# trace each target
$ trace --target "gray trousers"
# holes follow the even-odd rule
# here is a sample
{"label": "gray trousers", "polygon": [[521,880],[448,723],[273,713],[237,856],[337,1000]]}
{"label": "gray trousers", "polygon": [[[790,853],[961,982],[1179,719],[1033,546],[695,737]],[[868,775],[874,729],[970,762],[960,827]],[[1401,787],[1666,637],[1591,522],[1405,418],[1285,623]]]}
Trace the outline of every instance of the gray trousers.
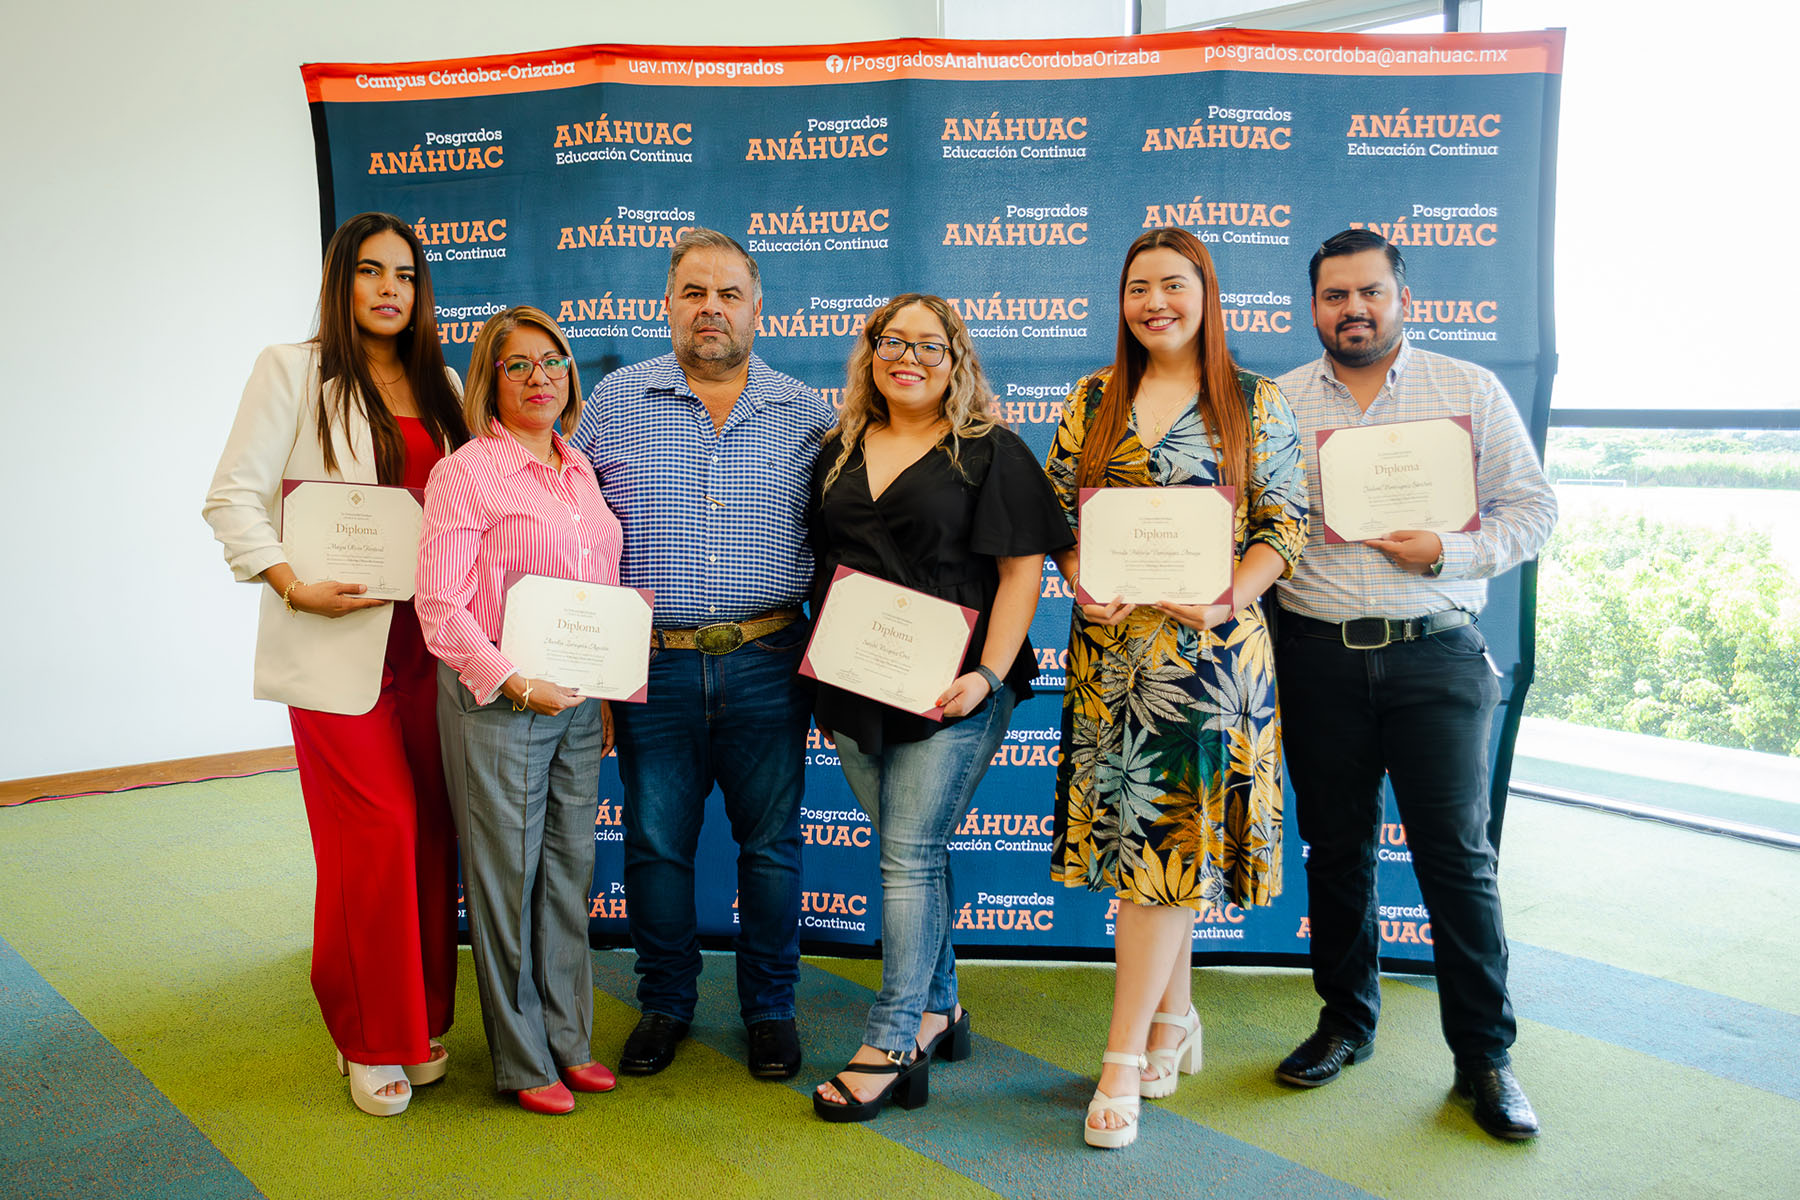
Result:
{"label": "gray trousers", "polygon": [[559,1068],[590,1062],[593,1002],[592,963],[587,935],[603,733],[600,701],[588,700],[555,716],[515,712],[504,695],[480,706],[451,668],[440,664],[437,710],[451,810],[460,845],[465,902],[483,1022],[498,1091],[516,1091],[556,1082]]}

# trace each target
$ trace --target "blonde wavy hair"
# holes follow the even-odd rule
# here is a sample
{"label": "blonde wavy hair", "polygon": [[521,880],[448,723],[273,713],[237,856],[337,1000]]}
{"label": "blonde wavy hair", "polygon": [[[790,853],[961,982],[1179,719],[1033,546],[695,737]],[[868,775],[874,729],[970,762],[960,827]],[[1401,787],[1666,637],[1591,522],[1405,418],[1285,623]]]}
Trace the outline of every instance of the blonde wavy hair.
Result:
{"label": "blonde wavy hair", "polygon": [[948,337],[950,378],[940,404],[940,415],[950,425],[948,455],[959,471],[962,439],[984,437],[1002,422],[994,403],[994,392],[983,371],[965,323],[947,301],[932,294],[908,293],[895,297],[871,315],[848,362],[842,408],[835,428],[840,444],[838,456],[823,480],[821,493],[830,489],[872,423],[884,427],[889,421],[888,405],[873,381],[874,346],[902,309],[920,304],[938,318]]}

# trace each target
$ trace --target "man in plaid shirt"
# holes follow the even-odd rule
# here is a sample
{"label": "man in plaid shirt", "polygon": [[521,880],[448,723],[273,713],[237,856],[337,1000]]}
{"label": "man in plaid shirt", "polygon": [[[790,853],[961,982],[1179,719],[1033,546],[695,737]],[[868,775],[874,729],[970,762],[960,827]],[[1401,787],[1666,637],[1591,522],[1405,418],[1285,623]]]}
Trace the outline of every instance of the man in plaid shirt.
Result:
{"label": "man in plaid shirt", "polygon": [[695,896],[695,859],[706,799],[717,784],[738,846],[736,968],[751,1074],[776,1080],[794,1076],[801,1063],[794,1008],[801,892],[799,820],[810,698],[797,675],[809,627],[799,611],[813,575],[805,521],[813,461],[835,413],[807,386],[768,367],[752,350],[763,295],[757,265],[734,239],[715,230],[693,229],[672,250],[665,298],[673,352],[614,371],[594,388],[573,441],[593,462],[605,500],[624,528],[620,584],[654,590],[655,626],[647,703],[616,705],[618,757],[624,793],[626,915],[638,962],[640,1020],[623,1047],[619,1067],[627,1074],[652,1075],[668,1066],[694,1015],[700,966]]}
{"label": "man in plaid shirt", "polygon": [[[1475,1119],[1493,1136],[1515,1140],[1536,1136],[1539,1123],[1510,1066],[1516,1026],[1506,987],[1507,955],[1489,823],[1489,735],[1499,695],[1497,675],[1476,624],[1490,578],[1536,556],[1553,529],[1557,504],[1516,409],[1499,380],[1482,367],[1412,347],[1402,327],[1410,301],[1401,254],[1373,231],[1348,229],[1325,242],[1311,260],[1312,313],[1325,354],[1277,381],[1293,409],[1307,455],[1312,512],[1323,513],[1291,578],[1280,582],[1277,663],[1285,747],[1307,859],[1312,975],[1323,1004],[1317,1030],[1277,1067],[1279,1081],[1317,1088],[1371,1055],[1379,1008],[1379,928],[1375,878],[1384,775],[1392,782],[1431,927],[1443,1030],[1455,1058],[1457,1090],[1473,1098]],[[1322,498],[1315,435],[1320,430],[1442,417],[1468,418],[1474,451],[1479,528],[1463,533],[1397,530],[1367,541],[1326,544],[1323,532],[1332,515]]]}

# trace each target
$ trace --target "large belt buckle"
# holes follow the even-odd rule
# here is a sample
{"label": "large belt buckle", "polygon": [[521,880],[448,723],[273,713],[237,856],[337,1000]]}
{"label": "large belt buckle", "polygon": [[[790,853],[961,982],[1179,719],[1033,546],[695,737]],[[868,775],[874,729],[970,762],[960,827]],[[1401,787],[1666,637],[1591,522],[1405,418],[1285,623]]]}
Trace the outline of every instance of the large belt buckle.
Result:
{"label": "large belt buckle", "polygon": [[743,646],[745,639],[741,624],[734,622],[713,623],[695,630],[695,647],[702,653],[715,656],[728,654]]}
{"label": "large belt buckle", "polygon": [[[1375,650],[1384,648],[1391,643],[1388,621],[1384,618],[1358,618],[1343,622],[1340,627],[1342,644],[1347,648],[1355,650]],[[1353,627],[1356,634],[1372,627],[1376,631],[1373,636],[1376,640],[1366,641],[1359,636],[1353,638]]]}

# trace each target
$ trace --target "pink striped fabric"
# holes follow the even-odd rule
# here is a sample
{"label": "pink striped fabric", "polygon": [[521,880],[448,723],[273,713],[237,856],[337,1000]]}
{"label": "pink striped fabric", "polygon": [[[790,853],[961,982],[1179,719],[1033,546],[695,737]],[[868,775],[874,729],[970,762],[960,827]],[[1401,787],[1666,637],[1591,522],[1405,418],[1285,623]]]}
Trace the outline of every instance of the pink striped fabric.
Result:
{"label": "pink striped fabric", "polygon": [[455,671],[481,704],[489,702],[515,669],[496,647],[501,633],[504,576],[510,571],[616,585],[623,540],[619,523],[602,498],[592,468],[584,455],[555,435],[562,462],[560,473],[540,463],[496,422],[487,436],[475,438],[434,466],[427,484],[416,581],[415,606],[428,649]]}

